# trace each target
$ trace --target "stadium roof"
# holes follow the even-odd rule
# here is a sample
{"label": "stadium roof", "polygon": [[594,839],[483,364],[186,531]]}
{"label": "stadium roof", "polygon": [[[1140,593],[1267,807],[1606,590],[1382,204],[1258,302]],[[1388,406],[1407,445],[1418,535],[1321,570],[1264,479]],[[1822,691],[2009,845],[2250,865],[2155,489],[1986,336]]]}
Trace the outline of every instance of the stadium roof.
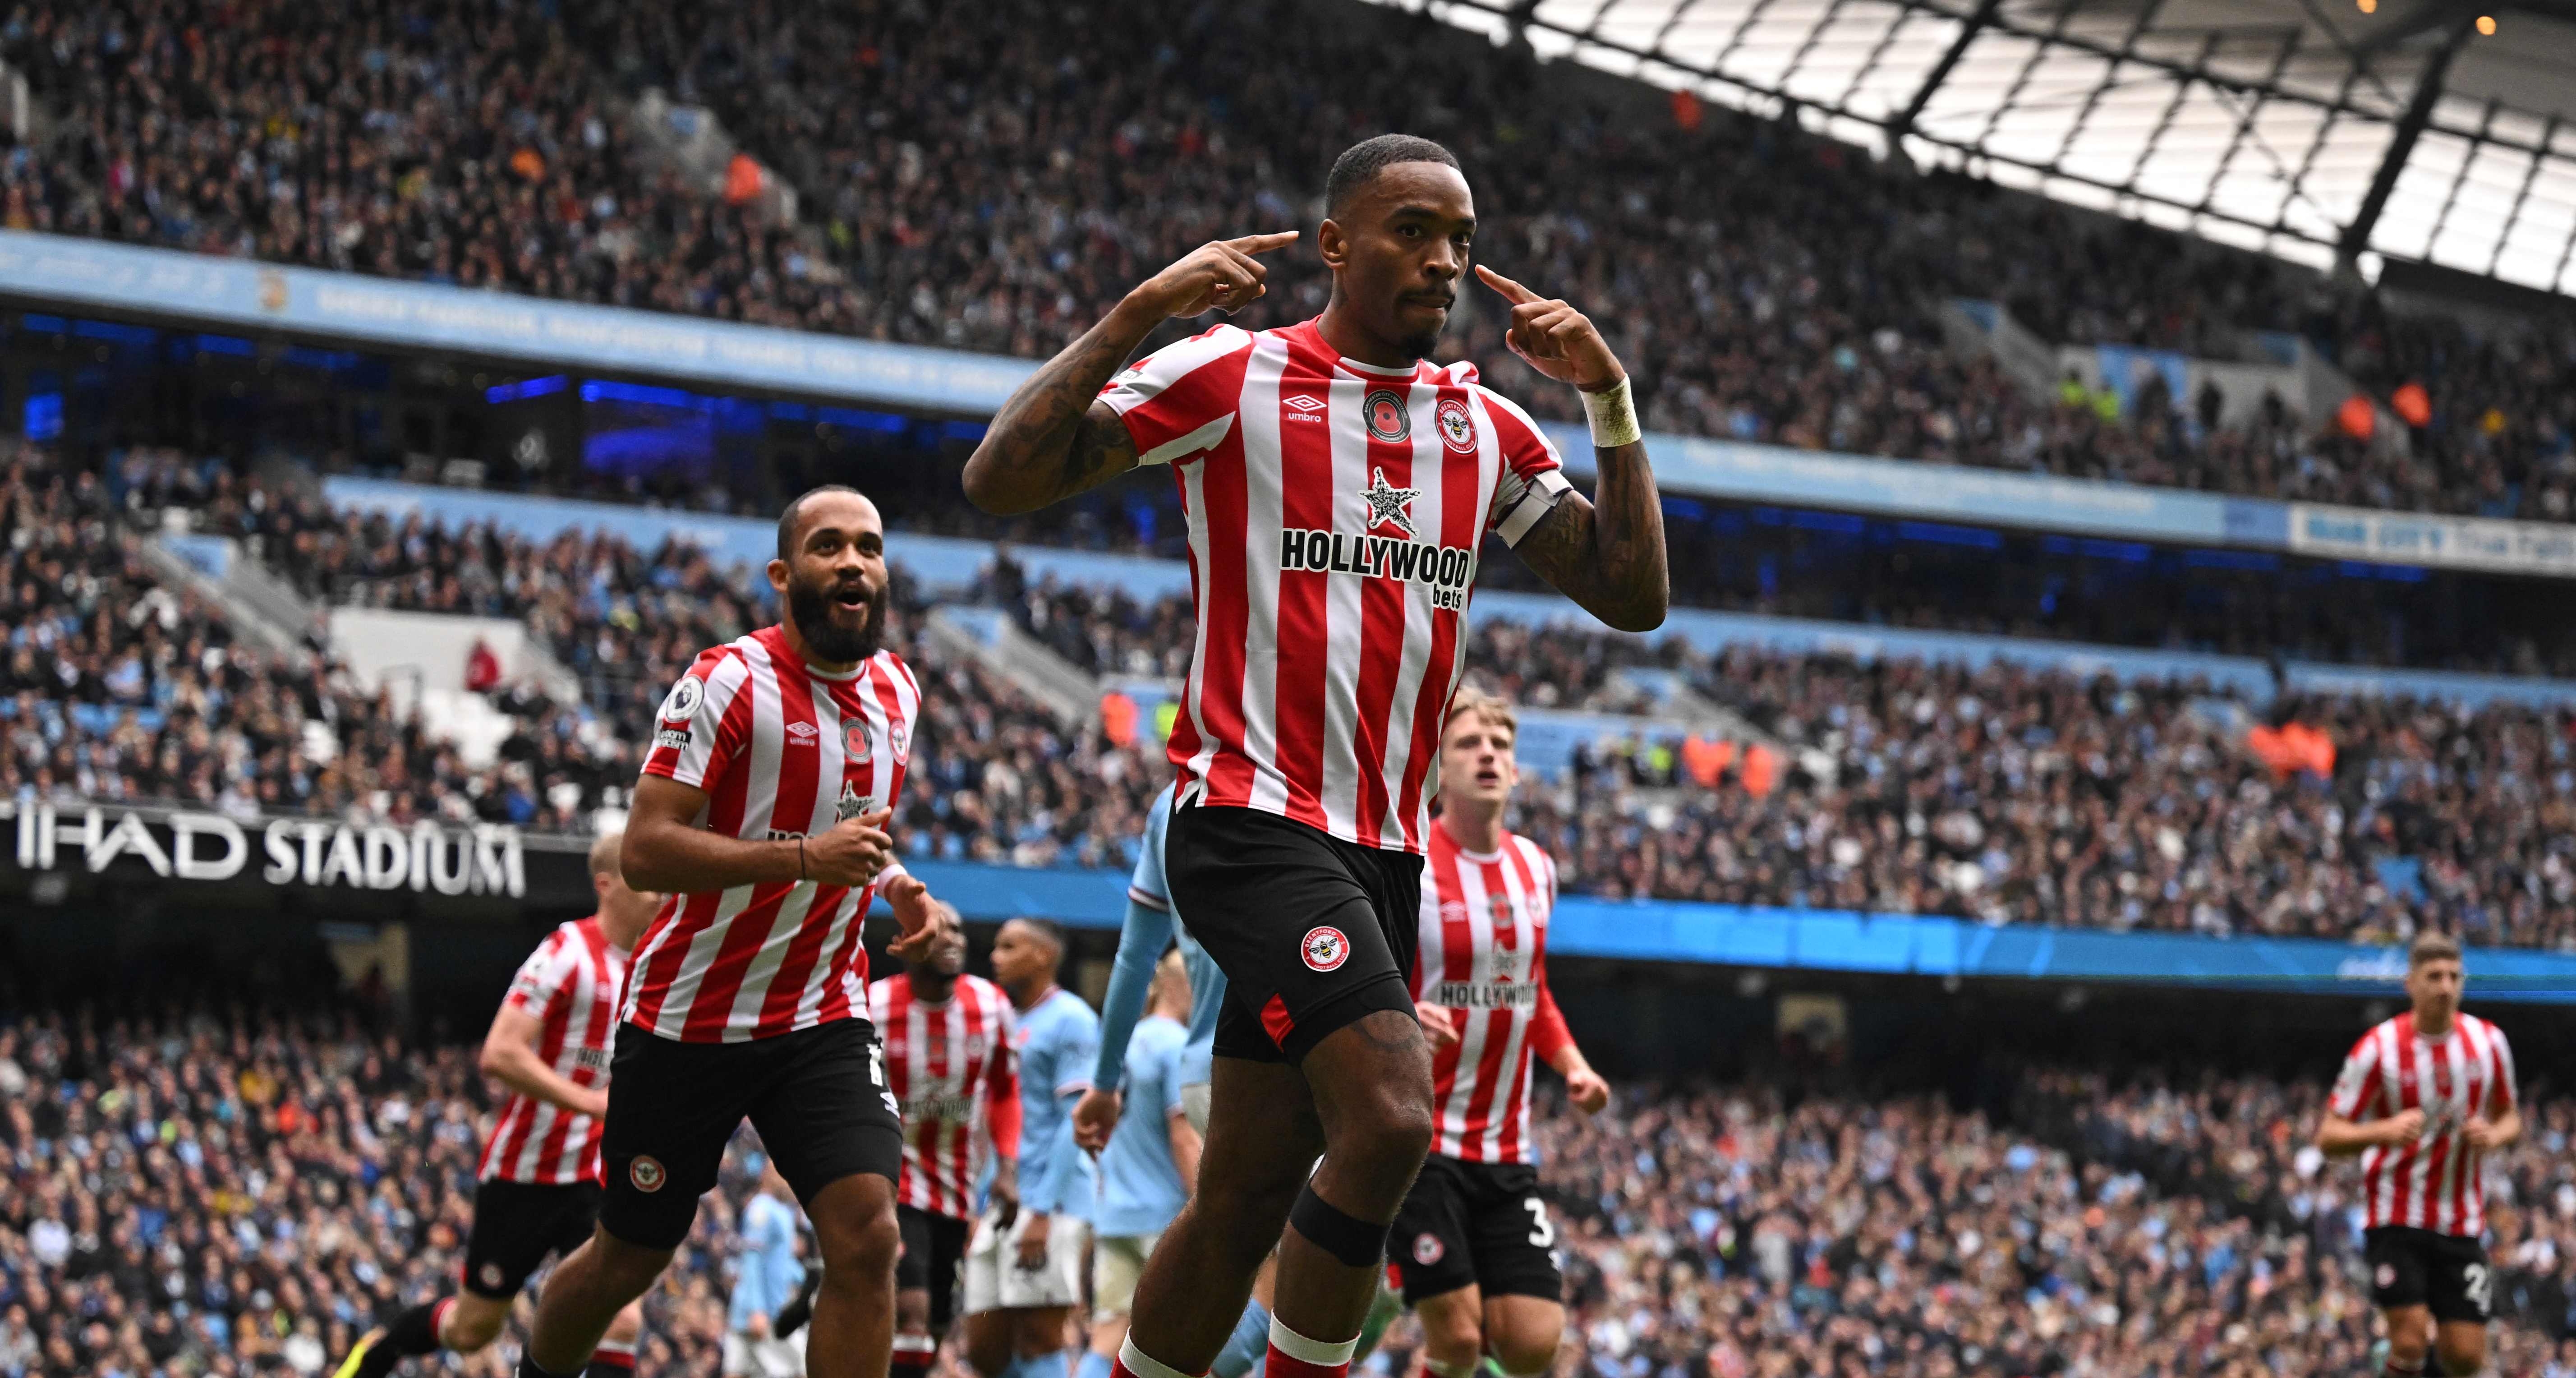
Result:
{"label": "stadium roof", "polygon": [[2344,253],[2367,275],[2385,258],[2417,259],[2542,290],[2576,293],[2576,0],[1680,0],[1378,0],[1502,38],[1518,28],[1535,50],[1772,116],[1793,104],[1806,125],[1881,150],[1894,135],[1915,162],[1960,166],[2008,185],[2322,266]]}

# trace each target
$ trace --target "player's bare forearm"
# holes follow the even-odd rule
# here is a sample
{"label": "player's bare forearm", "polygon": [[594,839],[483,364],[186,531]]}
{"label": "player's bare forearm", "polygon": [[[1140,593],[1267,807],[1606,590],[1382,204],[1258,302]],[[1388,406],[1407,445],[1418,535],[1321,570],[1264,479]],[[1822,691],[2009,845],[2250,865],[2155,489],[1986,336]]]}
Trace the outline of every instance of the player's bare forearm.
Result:
{"label": "player's bare forearm", "polygon": [[637,782],[620,855],[620,868],[629,886],[672,894],[700,894],[759,884],[866,885],[893,862],[892,843],[884,828],[891,816],[887,809],[836,820],[828,829],[804,837],[745,839],[714,832],[697,824],[709,801],[705,791],[662,776],[646,775]]}
{"label": "player's bare forearm", "polygon": [[590,1113],[596,1109],[597,1093],[578,1086],[543,1061],[533,1047],[542,1026],[540,1019],[513,1005],[506,1005],[496,1016],[477,1060],[480,1072],[514,1091],[573,1113]]}
{"label": "player's bare forearm", "polygon": [[798,839],[744,839],[721,835],[694,824],[706,798],[704,792],[655,775],[638,781],[620,852],[620,867],[629,886],[672,894],[708,893],[747,884],[796,882],[801,874]]}
{"label": "player's bare forearm", "polygon": [[1257,259],[1296,240],[1293,230],[1208,242],[1134,288],[1103,320],[1031,375],[1002,407],[965,467],[962,484],[970,501],[990,514],[1013,515],[1032,511],[1093,486],[1138,464],[1138,455],[1122,421],[1097,396],[1127,358],[1164,319],[1197,317],[1211,309],[1235,312],[1265,294],[1266,270]]}
{"label": "player's bare forearm", "polygon": [[964,494],[978,507],[997,516],[1031,512],[1085,490],[1136,465],[1139,457],[1125,426],[1106,404],[1097,402],[1100,391],[1163,317],[1131,302],[1123,302],[1086,333],[1039,368],[1002,406],[964,467]]}
{"label": "player's bare forearm", "polygon": [[1659,494],[1642,441],[1595,451],[1598,477],[1594,499],[1570,491],[1529,530],[1515,550],[1525,564],[1567,597],[1617,631],[1646,632],[1662,625],[1669,607],[1669,574]]}
{"label": "player's bare forearm", "polygon": [[1183,1112],[1175,1111],[1167,1117],[1167,1126],[1171,1155],[1186,1196],[1195,1196],[1204,1141]]}
{"label": "player's bare forearm", "polygon": [[2348,1156],[2379,1145],[2413,1137],[2423,1122],[2419,1112],[2408,1112],[2402,1115],[2378,1120],[2357,1122],[2330,1115],[2323,1120],[2315,1140],[2317,1148],[2328,1156]]}

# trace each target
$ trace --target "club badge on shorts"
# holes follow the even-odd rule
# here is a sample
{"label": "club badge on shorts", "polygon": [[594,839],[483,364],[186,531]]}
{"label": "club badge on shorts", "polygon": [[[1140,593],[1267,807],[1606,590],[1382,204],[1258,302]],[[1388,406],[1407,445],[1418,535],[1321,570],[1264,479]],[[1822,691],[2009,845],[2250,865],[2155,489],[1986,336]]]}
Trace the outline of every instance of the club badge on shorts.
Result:
{"label": "club badge on shorts", "polygon": [[667,1182],[667,1172],[663,1165],[650,1155],[639,1155],[631,1161],[629,1172],[630,1181],[637,1191],[649,1194],[659,1191]]}
{"label": "club badge on shorts", "polygon": [[1416,1264],[1427,1267],[1438,1263],[1446,1252],[1441,1241],[1433,1233],[1425,1232],[1418,1235],[1412,1245],[1411,1253]]}
{"label": "club badge on shorts", "polygon": [[1350,953],[1348,939],[1339,929],[1331,926],[1317,926],[1304,935],[1301,945],[1301,956],[1305,965],[1316,972],[1331,972],[1345,963]]}
{"label": "club badge on shorts", "polygon": [[481,1267],[478,1276],[481,1285],[487,1289],[499,1289],[505,1281],[504,1271],[498,1263],[486,1261]]}

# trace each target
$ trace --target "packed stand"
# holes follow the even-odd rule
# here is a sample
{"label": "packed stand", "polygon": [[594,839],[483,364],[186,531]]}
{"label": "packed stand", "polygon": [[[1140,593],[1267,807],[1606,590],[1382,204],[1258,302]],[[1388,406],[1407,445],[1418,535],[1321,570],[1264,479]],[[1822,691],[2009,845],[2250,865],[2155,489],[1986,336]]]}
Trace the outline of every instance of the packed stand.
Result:
{"label": "packed stand", "polygon": [[[2055,1373],[2084,1378],[2151,1372],[2362,1372],[2375,1327],[2359,1255],[2355,1172],[2308,1149],[2320,1088],[2249,1077],[2173,1086],[2043,1070],[2023,1075],[2000,1118],[1960,1112],[1935,1096],[1827,1092],[1757,1083],[1720,1088],[1625,1086],[1597,1119],[1541,1110],[1541,1187],[1553,1200],[1567,1279],[1569,1371],[1590,1378],[1669,1375]],[[146,1019],[20,1013],[0,1029],[0,1144],[11,1190],[0,1196],[0,1377],[320,1374],[370,1324],[451,1285],[470,1220],[476,1157],[497,1098],[464,1046],[411,1044],[350,1011],[298,1016],[202,1007]],[[2489,1167],[2498,1372],[2560,1377],[2576,1370],[2568,1303],[2576,1296],[2576,1178],[2565,1151],[2576,1116],[2564,1100],[2537,1099],[2525,1138]],[[726,1260],[759,1170],[755,1144],[739,1140],[672,1266],[648,1296],[641,1374],[711,1373],[725,1323]],[[502,1375],[524,1337],[516,1326],[463,1371]],[[1398,1326],[1371,1370],[1390,1378],[1405,1372],[1411,1327]]]}
{"label": "packed stand", "polygon": [[[2024,1078],[2012,1113],[2000,1121],[1958,1112],[1936,1097],[1790,1096],[1761,1086],[1619,1096],[1601,1118],[1545,1114],[1538,1133],[1567,1269],[1570,1336],[1600,1378],[1798,1374],[1946,1375],[2315,1374],[2368,1372],[2376,1324],[2360,1249],[2357,1172],[2310,1149],[2322,1088],[2249,1078],[2182,1087],[2119,1085],[2098,1076],[2042,1072]],[[2576,1370],[2568,1302],[2576,1282],[2576,1191],[2563,1153],[2576,1117],[2559,1100],[2528,1108],[2526,1138],[2491,1161],[2490,1254],[2500,1281],[2491,1343],[2496,1372],[2561,1377]]]}
{"label": "packed stand", "polygon": [[[566,12],[621,82],[708,102],[740,136],[808,188],[878,336],[1032,356],[1061,348],[1137,281],[1204,240],[1312,222],[1320,174],[1357,130],[1408,128],[1449,141],[1483,193],[1480,258],[1587,308],[1638,372],[1649,426],[1684,433],[2321,501],[2482,511],[2529,483],[2534,514],[2561,513],[2576,479],[2566,442],[2576,412],[2558,398],[2497,391],[2483,376],[2443,375],[2451,409],[2511,406],[2515,434],[2502,443],[2431,428],[2426,463],[2334,433],[2268,399],[2243,427],[2217,427],[2218,401],[2151,392],[2131,416],[2103,415],[2101,395],[2031,399],[1994,368],[1947,349],[1934,311],[1948,297],[1997,298],[2046,339],[2150,345],[2226,359],[2249,354],[2250,331],[2333,325],[2335,299],[2304,270],[1954,177],[1900,175],[1848,146],[1697,105],[1677,119],[1648,91],[1621,105],[1573,88],[1551,91],[1548,138],[1527,137],[1528,92],[1548,76],[1428,17],[1337,6],[1324,23],[1288,3],[1216,8],[1167,0],[1116,25],[1029,0],[981,25],[946,24],[930,5],[825,13],[770,4],[723,8],[583,2]],[[1544,415],[1580,416],[1567,390],[1541,381],[1501,347],[1501,318],[1472,286],[1448,349]],[[1329,284],[1310,251],[1276,257],[1268,297],[1240,317],[1256,328],[1320,310]],[[1167,34],[1139,70],[1133,33]]]}
{"label": "packed stand", "polygon": [[[305,596],[328,603],[521,619],[584,687],[589,729],[606,756],[581,796],[595,806],[630,779],[657,707],[699,652],[772,623],[779,614],[774,591],[748,567],[721,568],[698,547],[673,543],[649,552],[603,533],[565,534],[541,545],[484,524],[452,531],[437,523],[330,510],[315,495],[233,481],[227,472],[194,508],[202,530],[242,538]],[[1096,723],[1067,726],[980,664],[959,657],[915,653],[907,657],[925,695],[901,820],[915,855],[1027,865],[1127,865],[1164,770],[1150,744],[1112,742]],[[899,568],[884,644],[903,652],[918,648],[926,607]]]}
{"label": "packed stand", "polygon": [[[2576,711],[2355,696],[2286,698],[2262,716],[2192,684],[2095,678],[2026,668],[1784,655],[1739,646],[1712,660],[1668,648],[1663,662],[1785,744],[1770,774],[1706,741],[1648,732],[1582,753],[1564,778],[1525,793],[1516,826],[1553,849],[1572,887],[1594,894],[1952,915],[1990,922],[2397,942],[2427,926],[2460,933],[2468,942],[2576,949]],[[1498,627],[1479,634],[1469,662],[1523,698],[1581,667],[1615,663],[1617,652],[1595,640]]]}
{"label": "packed stand", "polygon": [[688,186],[650,155],[562,28],[539,9],[495,0],[334,0],[325,13],[286,3],[150,0],[63,4],[43,0],[14,7],[0,33],[0,53],[60,116],[55,142],[9,163],[0,224],[589,302],[783,324],[830,324],[831,276],[788,228]]}
{"label": "packed stand", "polygon": [[[2484,943],[2576,948],[2576,772],[2568,711],[2341,696],[2281,704],[2275,721],[2189,684],[2092,680],[2056,672],[1784,655],[1739,646],[1713,660],[1683,645],[1486,621],[1469,638],[1469,673],[1527,706],[1638,714],[1648,707],[1615,668],[1666,670],[1761,731],[1777,748],[1760,753],[1666,729],[1595,743],[1560,777],[1527,784],[1515,825],[1556,851],[1570,890],[1608,896],[1954,915],[1991,922],[2395,941],[2432,926]],[[496,531],[350,513],[257,489],[203,508],[213,527],[256,538],[275,566],[312,596],[388,607],[522,617],[589,686],[595,734],[622,754],[691,656],[776,615],[764,582],[683,545],[646,553],[601,535],[564,535],[543,546]],[[925,687],[924,756],[906,801],[907,844],[924,855],[1030,864],[1122,865],[1131,860],[1144,804],[1166,773],[1148,732],[1116,739],[1105,720],[1063,724],[971,659],[914,654]],[[1078,668],[1105,679],[1176,680],[1185,673],[1192,624],[1187,602],[1031,581],[1006,558],[973,591]],[[912,646],[926,610],[901,579],[890,644]],[[2322,762],[2256,749],[2294,728],[2332,743]]]}
{"label": "packed stand", "polygon": [[[2576,948],[2576,711],[2352,696],[2287,699],[2263,714],[2192,683],[2115,681],[2054,671],[1776,653],[1740,645],[1713,659],[1685,645],[1488,620],[1475,626],[1465,651],[1469,677],[1526,706],[1642,716],[1632,734],[1590,744],[1560,777],[1526,779],[1511,825],[1552,849],[1568,891],[1608,896],[1954,915],[1989,922],[2398,941],[2427,926],[2462,933],[2470,942]],[[1101,676],[1175,680],[1187,670],[1187,603],[1025,581],[1002,568],[978,591],[1072,663]],[[1665,671],[1769,738],[1767,749],[1656,724],[1650,694],[1618,670]]]}
{"label": "packed stand", "polygon": [[225,618],[155,576],[106,484],[93,472],[64,473],[43,450],[23,447],[8,454],[1,493],[0,630],[8,644],[0,669],[0,791],[19,799],[184,803],[241,815],[307,813],[393,821],[512,822],[540,831],[581,831],[580,788],[617,764],[599,743],[585,741],[576,717],[538,699],[520,702],[520,728],[491,766],[471,769],[451,747],[425,737],[418,719],[396,716],[388,696],[359,692],[327,655],[269,653],[235,640]]}
{"label": "packed stand", "polygon": [[[1293,3],[1216,7],[1160,0],[1118,22],[1027,0],[966,26],[919,2],[851,10],[574,3],[557,18],[484,0],[341,0],[333,23],[277,5],[221,9],[208,0],[26,1],[0,30],[0,51],[60,114],[61,145],[7,164],[0,223],[361,271],[1022,355],[1051,353],[1143,277],[1205,238],[1310,223],[1322,170],[1355,130],[1410,127],[1453,143],[1485,195],[1480,257],[1589,308],[1638,371],[1650,426],[1688,433],[2302,499],[2563,519],[2576,482],[2564,332],[2548,327],[2472,340],[2454,323],[2397,319],[2283,264],[1936,172],[1918,178],[1786,125],[1563,83],[1544,139],[1528,137],[1529,59],[1417,16],[1351,6],[1314,23]],[[2035,398],[1946,348],[1933,311],[1948,296],[2000,299],[2043,336],[2242,356],[2249,330],[2309,329],[2381,393],[2421,380],[2435,396],[2413,448],[2365,444],[2275,407],[2223,431],[2196,398],[2153,397],[2129,416],[2103,415],[2099,398]],[[681,186],[636,145],[623,99],[652,85],[714,109],[738,138],[805,191],[807,233]],[[1576,416],[1568,391],[1542,383],[1500,347],[1501,316],[1472,287],[1450,349],[1544,413]],[[1246,324],[1291,320],[1321,307],[1327,285],[1309,250],[1290,250]],[[1166,35],[1137,65],[1136,33]]]}
{"label": "packed stand", "polygon": [[[0,1027],[0,1148],[10,1189],[0,1193],[0,1378],[170,1378],[272,1374],[317,1378],[377,1321],[455,1284],[471,1222],[478,1152],[498,1098],[467,1045],[411,1046],[351,1014],[287,1018],[233,1007],[140,1020],[20,1016]],[[647,1329],[638,1367],[647,1375],[714,1373],[723,1331],[734,1220],[758,1179],[757,1164],[738,1143],[673,1267],[646,1299]],[[478,1378],[504,1378],[517,1339],[460,1364]]]}

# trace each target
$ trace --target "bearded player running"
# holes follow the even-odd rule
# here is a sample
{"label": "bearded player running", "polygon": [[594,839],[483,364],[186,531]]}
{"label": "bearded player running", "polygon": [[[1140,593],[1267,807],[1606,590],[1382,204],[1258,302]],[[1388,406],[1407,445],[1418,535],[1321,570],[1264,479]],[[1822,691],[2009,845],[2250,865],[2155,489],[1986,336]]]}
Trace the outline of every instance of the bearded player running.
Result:
{"label": "bearded player running", "polygon": [[1266,1365],[1275,1378],[1342,1378],[1379,1279],[1388,1229],[1431,1141],[1431,1055],[1408,992],[1429,823],[1425,783],[1461,660],[1464,616],[1483,536],[1495,532],[1550,583],[1615,628],[1659,626],[1669,598],[1660,509],[1622,366],[1585,315],[1482,268],[1480,279],[1509,304],[1508,343],[1540,373],[1581,389],[1594,427],[1599,506],[1570,489],[1552,445],[1522,410],[1477,383],[1473,366],[1428,364],[1454,304],[1476,227],[1473,199],[1453,154],[1431,141],[1388,134],[1350,148],[1332,167],[1316,246],[1335,283],[1321,317],[1258,334],[1224,325],[1120,367],[1164,319],[1244,306],[1264,294],[1261,255],[1287,247],[1293,231],[1207,244],[1152,278],[1021,387],[1000,411],[963,474],[969,499],[997,515],[1036,510],[1142,464],[1172,466],[1187,517],[1199,640],[1169,750],[1179,780],[1165,857],[1173,902],[1229,981],[1215,1042],[1209,1131],[1199,1190],[1150,1258],[1117,1368],[1130,1378],[1204,1374],[1238,1319],[1259,1262],[1278,1239],[1277,1294]]}

